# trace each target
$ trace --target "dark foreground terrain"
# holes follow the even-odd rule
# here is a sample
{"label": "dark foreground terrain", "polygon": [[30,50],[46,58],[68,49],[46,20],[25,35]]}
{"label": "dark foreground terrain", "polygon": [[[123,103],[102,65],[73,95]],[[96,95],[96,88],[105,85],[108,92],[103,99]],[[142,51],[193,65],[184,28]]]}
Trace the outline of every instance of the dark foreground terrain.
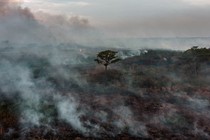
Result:
{"label": "dark foreground terrain", "polygon": [[13,139],[16,140],[68,140],[73,139],[77,140],[112,139],[122,140],[155,139],[177,139],[204,140],[210,139],[210,54],[210,50],[205,48],[201,49],[195,47],[183,52],[177,51],[155,50],[141,50],[141,55],[133,56],[130,51],[122,50],[120,54],[126,56],[125,59],[108,67],[107,71],[93,61],[98,50],[89,50],[82,48],[74,47],[70,49],[67,47],[55,47],[55,49],[50,49],[46,46],[41,48],[37,47],[14,49],[16,48],[5,48],[1,50],[0,61],[0,139],[7,140]]}

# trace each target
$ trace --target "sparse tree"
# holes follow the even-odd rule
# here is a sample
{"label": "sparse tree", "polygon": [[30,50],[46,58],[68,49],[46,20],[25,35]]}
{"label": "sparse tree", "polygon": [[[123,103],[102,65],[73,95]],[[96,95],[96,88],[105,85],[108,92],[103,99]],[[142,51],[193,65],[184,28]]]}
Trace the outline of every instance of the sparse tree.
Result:
{"label": "sparse tree", "polygon": [[190,69],[194,69],[196,75],[200,74],[199,73],[200,67],[201,69],[201,64],[205,63],[210,62],[210,49],[204,48],[199,48],[199,46],[193,46],[192,48],[187,50],[187,51],[184,52],[184,56],[185,62],[192,65],[193,67]]}
{"label": "sparse tree", "polygon": [[105,70],[107,70],[108,65],[112,64],[113,63],[117,62],[121,59],[116,55],[118,53],[115,51],[108,50],[100,52],[97,54],[97,59],[94,60],[99,64],[101,64],[105,66]]}

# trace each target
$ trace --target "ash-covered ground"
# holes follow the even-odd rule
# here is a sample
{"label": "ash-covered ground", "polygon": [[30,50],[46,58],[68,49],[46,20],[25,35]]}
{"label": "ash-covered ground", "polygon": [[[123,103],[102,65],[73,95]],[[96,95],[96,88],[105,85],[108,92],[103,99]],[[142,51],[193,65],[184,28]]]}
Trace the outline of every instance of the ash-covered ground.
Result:
{"label": "ash-covered ground", "polygon": [[103,66],[97,64],[94,60],[98,52],[107,48],[94,49],[73,44],[64,44],[56,46],[37,46],[32,44],[31,46],[14,47],[5,42],[0,45],[7,47],[1,47],[0,60],[0,139],[7,140],[11,139],[24,140],[32,139],[37,140],[65,140],[74,139],[78,140],[95,139],[117,139],[121,140],[148,139],[210,139],[210,65],[209,61],[203,60],[197,61],[197,57],[187,51],[149,50],[118,50],[114,49],[123,60],[109,66],[106,72]]}

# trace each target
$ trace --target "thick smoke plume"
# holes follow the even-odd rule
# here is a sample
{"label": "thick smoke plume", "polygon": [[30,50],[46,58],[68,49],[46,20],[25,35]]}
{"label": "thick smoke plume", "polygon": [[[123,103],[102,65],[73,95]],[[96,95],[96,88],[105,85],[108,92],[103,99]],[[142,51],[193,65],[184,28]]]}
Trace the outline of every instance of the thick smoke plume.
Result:
{"label": "thick smoke plume", "polygon": [[77,16],[67,17],[59,15],[52,15],[45,13],[40,12],[35,14],[31,12],[29,8],[22,8],[20,4],[11,0],[1,0],[0,11],[0,41],[8,41],[15,44],[20,46],[26,44],[39,44],[44,45],[64,43],[79,43],[79,39],[80,37],[80,42],[84,44],[87,43],[87,40],[91,40],[93,38],[92,35],[97,33],[90,25],[88,19]]}
{"label": "thick smoke plume", "polygon": [[[41,30],[44,30],[41,25],[37,22],[33,15],[28,8],[22,8],[15,2],[11,0],[1,0],[0,13],[0,35],[1,41],[8,41],[16,43],[23,44],[37,42],[44,42],[46,38],[47,34],[48,33]],[[41,38],[40,36],[43,32],[43,36]]]}

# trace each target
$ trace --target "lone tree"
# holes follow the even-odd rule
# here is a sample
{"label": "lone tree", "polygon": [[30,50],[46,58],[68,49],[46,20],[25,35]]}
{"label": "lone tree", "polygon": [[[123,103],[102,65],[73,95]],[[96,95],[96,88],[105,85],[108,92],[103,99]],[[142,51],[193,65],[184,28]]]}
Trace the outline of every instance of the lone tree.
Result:
{"label": "lone tree", "polygon": [[116,56],[117,52],[109,50],[104,51],[100,52],[99,52],[97,56],[97,59],[94,60],[99,64],[101,64],[105,66],[105,70],[107,70],[108,65],[112,64],[113,63],[118,62],[120,59],[117,55]]}

